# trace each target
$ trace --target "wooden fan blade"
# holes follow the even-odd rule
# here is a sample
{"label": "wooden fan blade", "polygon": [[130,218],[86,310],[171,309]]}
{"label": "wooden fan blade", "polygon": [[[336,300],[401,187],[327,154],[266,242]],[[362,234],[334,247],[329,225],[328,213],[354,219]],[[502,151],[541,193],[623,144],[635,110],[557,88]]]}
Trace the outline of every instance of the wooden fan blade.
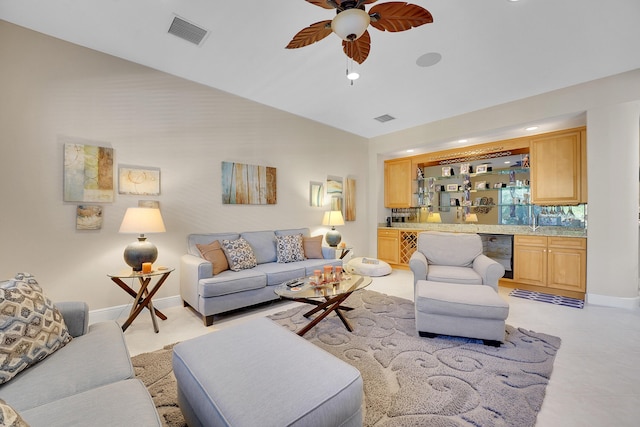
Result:
{"label": "wooden fan blade", "polygon": [[375,28],[382,31],[397,32],[403,31],[426,24],[433,22],[433,18],[430,12],[422,7],[404,2],[390,2],[379,4],[372,7],[369,12],[372,16],[371,25]]}
{"label": "wooden fan blade", "polygon": [[363,35],[359,38],[354,41],[343,41],[343,50],[346,55],[350,58],[361,64],[366,60],[369,54],[370,50],[370,36],[367,30]]}
{"label": "wooden fan blade", "polygon": [[[335,9],[336,7],[329,2],[325,0],[306,0],[307,2],[320,7],[327,9]],[[339,5],[340,1],[341,0],[336,0],[335,3]]]}
{"label": "wooden fan blade", "polygon": [[314,43],[323,39],[332,33],[331,24],[331,20],[325,20],[313,24],[297,33],[285,48],[290,49],[300,48]]}

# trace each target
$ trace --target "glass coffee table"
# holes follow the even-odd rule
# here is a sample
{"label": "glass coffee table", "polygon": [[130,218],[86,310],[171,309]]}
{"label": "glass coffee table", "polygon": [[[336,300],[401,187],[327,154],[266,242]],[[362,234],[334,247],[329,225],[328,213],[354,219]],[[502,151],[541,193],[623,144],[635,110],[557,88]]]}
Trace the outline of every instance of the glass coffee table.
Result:
{"label": "glass coffee table", "polygon": [[353,331],[351,324],[344,315],[343,311],[349,311],[353,308],[341,305],[353,292],[364,288],[371,284],[372,280],[369,276],[353,275],[345,275],[340,282],[318,285],[312,284],[309,277],[304,277],[297,280],[295,286],[289,286],[286,282],[274,288],[274,292],[281,298],[309,304],[317,306],[302,315],[307,318],[321,311],[323,311],[308,324],[296,333],[301,337],[332,312],[336,313],[348,331]]}

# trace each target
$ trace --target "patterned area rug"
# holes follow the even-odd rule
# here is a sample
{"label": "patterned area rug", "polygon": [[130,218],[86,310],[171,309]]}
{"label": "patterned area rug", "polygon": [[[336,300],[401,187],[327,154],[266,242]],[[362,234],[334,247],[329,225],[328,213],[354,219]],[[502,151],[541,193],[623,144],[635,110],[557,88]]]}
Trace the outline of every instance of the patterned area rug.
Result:
{"label": "patterned area rug", "polygon": [[537,292],[518,289],[513,289],[509,295],[514,297],[553,304],[583,309],[584,307],[584,301],[579,299]]}
{"label": "patterned area rug", "polygon": [[[412,301],[365,290],[354,293],[346,302],[354,309],[346,314],[356,331],[348,333],[337,317],[332,314],[305,335],[306,339],[359,369],[364,379],[364,426],[392,427],[425,425],[443,427],[466,426],[533,426],[545,394],[545,389],[553,368],[553,362],[560,345],[560,338],[507,326],[506,342],[499,348],[487,347],[477,340],[450,337],[422,338],[415,332],[414,307]],[[136,374],[147,385],[165,425],[181,427],[185,425],[176,402],[175,380],[171,370],[171,345],[161,350],[132,357]],[[302,315],[310,306],[300,306],[269,317],[293,331],[299,329],[308,322]]]}

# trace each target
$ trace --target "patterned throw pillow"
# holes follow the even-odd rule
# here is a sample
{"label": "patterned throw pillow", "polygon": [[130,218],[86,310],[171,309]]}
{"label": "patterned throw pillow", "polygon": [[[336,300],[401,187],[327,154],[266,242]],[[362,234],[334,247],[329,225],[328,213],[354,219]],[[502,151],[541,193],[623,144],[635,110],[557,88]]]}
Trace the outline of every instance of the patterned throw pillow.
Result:
{"label": "patterned throw pillow", "polygon": [[60,312],[44,294],[34,277],[27,273],[18,273],[15,278],[4,283],[0,287],[0,384],[7,382],[21,371],[35,364],[64,346],[72,339],[65,324]]}
{"label": "patterned throw pillow", "polygon": [[216,275],[223,271],[229,270],[229,267],[227,259],[218,240],[216,240],[211,243],[207,245],[201,244],[196,244],[204,259],[208,260],[212,265],[213,275]]}
{"label": "patterned throw pillow", "polygon": [[0,426],[15,427],[29,427],[28,425],[16,411],[9,405],[0,398]]}
{"label": "patterned throw pillow", "polygon": [[245,269],[249,269],[257,266],[257,260],[253,251],[253,250],[249,244],[244,238],[241,237],[235,240],[229,240],[223,239],[221,243],[229,265],[229,268],[234,271],[239,271]]}
{"label": "patterned throw pillow", "polygon": [[305,260],[303,245],[303,238],[302,234],[297,234],[293,235],[288,235],[276,236],[277,260],[278,263],[286,263]]}

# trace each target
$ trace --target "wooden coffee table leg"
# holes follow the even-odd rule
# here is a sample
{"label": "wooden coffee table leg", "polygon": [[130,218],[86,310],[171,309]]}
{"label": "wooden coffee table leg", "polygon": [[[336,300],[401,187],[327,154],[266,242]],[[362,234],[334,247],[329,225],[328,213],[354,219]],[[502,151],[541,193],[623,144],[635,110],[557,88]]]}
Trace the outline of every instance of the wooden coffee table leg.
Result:
{"label": "wooden coffee table leg", "polygon": [[316,312],[324,308],[324,312],[317,316],[313,320],[297,333],[300,337],[304,335],[318,323],[332,312],[336,312],[345,325],[349,331],[352,331],[352,327],[344,316],[341,312],[337,311],[341,306],[339,305],[353,292],[350,292],[340,295],[335,298],[326,300],[328,301],[319,305],[311,311]]}

